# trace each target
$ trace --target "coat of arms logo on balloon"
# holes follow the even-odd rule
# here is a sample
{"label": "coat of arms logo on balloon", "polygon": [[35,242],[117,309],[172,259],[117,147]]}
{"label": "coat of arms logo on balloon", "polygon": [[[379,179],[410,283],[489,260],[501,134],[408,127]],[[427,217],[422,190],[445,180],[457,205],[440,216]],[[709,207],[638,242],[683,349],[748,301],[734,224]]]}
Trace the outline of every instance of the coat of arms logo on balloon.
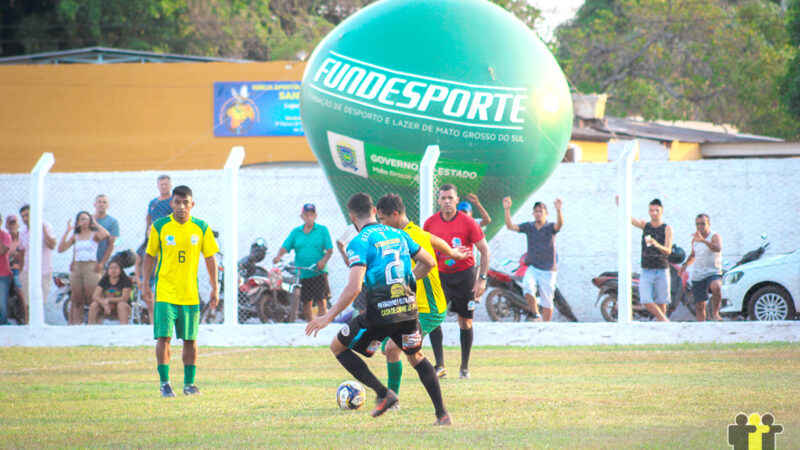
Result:
{"label": "coat of arms logo on balloon", "polygon": [[[419,166],[428,145],[440,146],[440,158],[435,170],[437,184],[453,183],[463,198],[468,193],[476,193],[493,218],[502,218],[502,197],[509,194],[518,206],[546,181],[564,155],[573,128],[572,104],[568,84],[554,57],[533,31],[505,10],[485,0],[381,0],[361,10],[332,30],[314,51],[304,73],[301,94],[302,123],[310,145],[327,176],[344,213],[348,197],[361,190],[377,198],[390,191],[403,196],[411,219],[418,223]],[[496,219],[485,232],[490,239],[503,224]]]}

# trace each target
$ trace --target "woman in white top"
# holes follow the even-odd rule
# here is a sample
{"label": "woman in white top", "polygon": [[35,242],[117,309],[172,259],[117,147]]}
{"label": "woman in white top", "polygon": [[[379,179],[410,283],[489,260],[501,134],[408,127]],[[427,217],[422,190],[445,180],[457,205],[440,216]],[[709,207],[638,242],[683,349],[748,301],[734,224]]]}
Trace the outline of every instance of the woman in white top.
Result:
{"label": "woman in white top", "polygon": [[69,324],[74,325],[84,323],[84,306],[91,300],[95,289],[102,275],[102,268],[97,259],[97,253],[98,243],[109,236],[108,231],[100,225],[96,223],[88,212],[82,211],[77,214],[75,221],[77,225],[73,227],[70,219],[67,224],[67,228],[58,246],[58,252],[61,253],[73,246],[73,257],[70,270],[71,303],[69,315]]}

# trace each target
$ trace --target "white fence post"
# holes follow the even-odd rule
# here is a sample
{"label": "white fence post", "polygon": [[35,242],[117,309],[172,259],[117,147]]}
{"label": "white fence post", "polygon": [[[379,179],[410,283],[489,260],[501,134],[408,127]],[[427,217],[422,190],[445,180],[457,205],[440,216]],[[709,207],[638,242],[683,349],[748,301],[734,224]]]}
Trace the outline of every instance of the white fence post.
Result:
{"label": "white fence post", "polygon": [[226,213],[223,262],[226,273],[224,277],[224,326],[238,326],[238,253],[237,249],[238,243],[237,199],[238,177],[238,172],[245,156],[244,147],[233,147],[224,166],[226,185],[226,195],[228,207]]}
{"label": "white fence post", "polygon": [[432,215],[433,211],[433,197],[432,193],[434,182],[433,184],[434,171],[440,155],[440,150],[438,145],[431,145],[427,147],[420,166],[420,212],[419,223],[422,224],[426,219]]}
{"label": "white fence post", "polygon": [[29,216],[29,245],[28,249],[30,253],[28,257],[28,290],[27,294],[29,307],[29,327],[40,328],[44,326],[44,303],[48,300],[43,297],[42,274],[43,232],[44,181],[47,174],[54,164],[55,160],[53,153],[47,152],[42,154],[31,173],[30,207]]}
{"label": "white fence post", "polygon": [[619,199],[618,212],[618,237],[619,241],[618,268],[618,323],[630,323],[632,319],[631,270],[631,206],[632,184],[632,163],[638,151],[639,145],[637,139],[626,143],[619,159],[618,184]]}

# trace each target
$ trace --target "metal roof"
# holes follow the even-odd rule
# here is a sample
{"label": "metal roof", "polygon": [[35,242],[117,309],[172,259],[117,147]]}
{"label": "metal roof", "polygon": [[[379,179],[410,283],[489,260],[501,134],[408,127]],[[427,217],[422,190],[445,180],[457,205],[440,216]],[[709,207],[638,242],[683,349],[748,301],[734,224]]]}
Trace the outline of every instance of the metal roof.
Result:
{"label": "metal roof", "polygon": [[603,119],[590,121],[582,126],[573,126],[573,139],[579,139],[605,141],[616,138],[624,139],[639,138],[668,142],[678,141],[688,143],[750,143],[785,142],[781,139],[772,137],[737,133],[725,133],[688,128],[607,116]]}
{"label": "metal roof", "polygon": [[129,63],[163,63],[208,62],[230,62],[241,63],[254,62],[249,60],[221,58],[200,56],[173,54],[121,49],[102,47],[89,47],[85,48],[0,58],[0,64],[10,65],[21,64],[106,64]]}

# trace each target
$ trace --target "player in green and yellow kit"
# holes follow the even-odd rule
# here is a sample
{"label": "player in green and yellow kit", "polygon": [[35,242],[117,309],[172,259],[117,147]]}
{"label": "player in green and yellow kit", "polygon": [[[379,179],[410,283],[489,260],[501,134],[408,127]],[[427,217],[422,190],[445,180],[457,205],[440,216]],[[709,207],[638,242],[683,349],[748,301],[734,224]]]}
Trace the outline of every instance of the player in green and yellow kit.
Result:
{"label": "player in green and yellow kit", "polygon": [[[161,393],[163,397],[175,397],[169,380],[170,341],[175,328],[176,337],[183,340],[184,385],[183,393],[187,395],[200,394],[199,390],[194,384],[197,354],[197,336],[199,325],[199,299],[197,274],[200,256],[205,260],[211,286],[210,308],[216,308],[218,301],[217,262],[215,256],[219,249],[209,225],[205,222],[189,215],[194,205],[191,189],[185,185],[173,188],[171,204],[174,213],[152,223],[143,266],[144,280],[149,279],[157,257],[155,280],[154,337],[157,341],[156,348],[157,367],[161,382]],[[153,293],[148,283],[144,283],[144,297],[149,302],[153,302]]]}
{"label": "player in green and yellow kit", "polygon": [[[425,231],[408,219],[402,198],[395,194],[386,194],[376,203],[377,217],[382,224],[403,230],[419,245],[431,255],[439,253],[457,260],[469,257],[469,250],[461,248],[454,249],[445,241]],[[445,320],[447,303],[440,282],[438,269],[435,267],[423,278],[416,281],[416,299],[422,333],[423,337],[440,325]],[[390,340],[384,344],[387,361],[388,378],[387,387],[398,394],[402,374],[401,349]]]}

